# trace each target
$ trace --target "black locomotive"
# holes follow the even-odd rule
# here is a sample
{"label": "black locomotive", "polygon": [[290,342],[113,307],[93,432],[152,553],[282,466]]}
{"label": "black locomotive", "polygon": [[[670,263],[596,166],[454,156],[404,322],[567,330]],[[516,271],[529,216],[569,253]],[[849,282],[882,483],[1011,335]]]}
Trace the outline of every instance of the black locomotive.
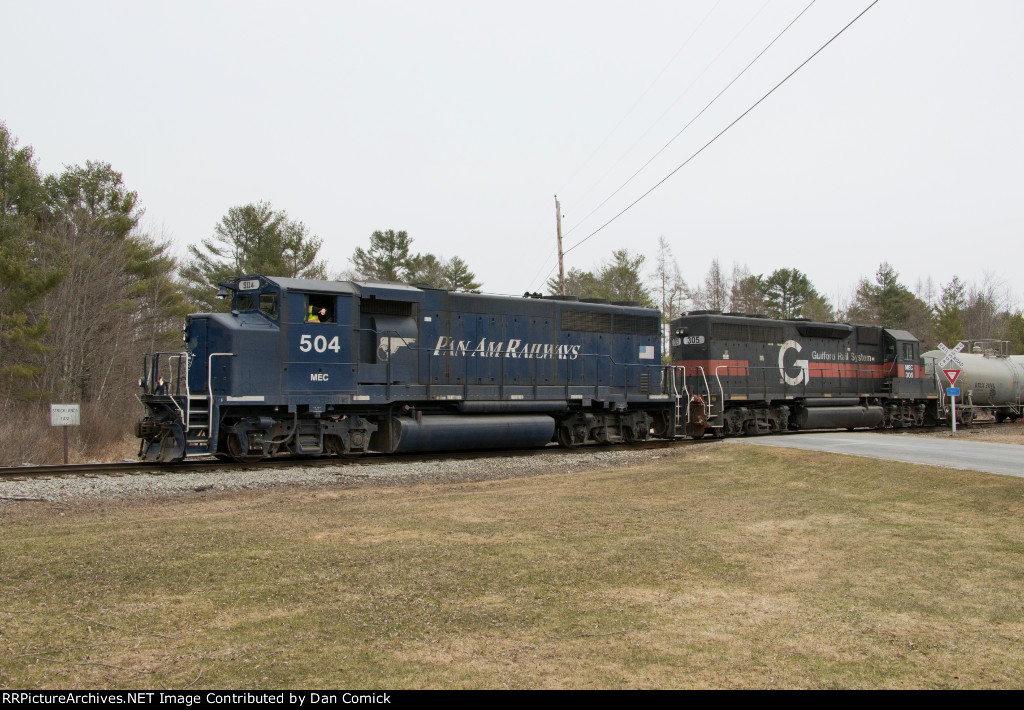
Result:
{"label": "black locomotive", "polygon": [[709,430],[718,435],[749,434],[808,429],[923,426],[938,423],[938,385],[932,375],[926,374],[917,338],[908,332],[872,326],[792,320],[774,320],[763,317],[705,311],[692,313],[671,322],[672,394],[688,404],[679,410],[680,423],[690,436],[701,437]]}

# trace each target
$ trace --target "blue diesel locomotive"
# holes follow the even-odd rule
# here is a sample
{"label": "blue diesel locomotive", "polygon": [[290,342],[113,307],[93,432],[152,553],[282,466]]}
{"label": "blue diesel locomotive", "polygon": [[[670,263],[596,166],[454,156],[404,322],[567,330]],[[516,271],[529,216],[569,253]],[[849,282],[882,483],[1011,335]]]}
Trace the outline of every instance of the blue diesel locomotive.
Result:
{"label": "blue diesel locomotive", "polygon": [[329,455],[543,445],[553,440],[566,447],[675,435],[675,399],[663,390],[659,311],[630,304],[592,303],[565,297],[521,298],[450,292],[395,283],[305,280],[259,276],[243,276],[221,284],[221,296],[232,299],[230,313],[192,314],[184,327],[185,352],[147,354],[140,383],[144,416],[136,425],[142,460],[167,462],[212,455],[248,462],[279,455]]}

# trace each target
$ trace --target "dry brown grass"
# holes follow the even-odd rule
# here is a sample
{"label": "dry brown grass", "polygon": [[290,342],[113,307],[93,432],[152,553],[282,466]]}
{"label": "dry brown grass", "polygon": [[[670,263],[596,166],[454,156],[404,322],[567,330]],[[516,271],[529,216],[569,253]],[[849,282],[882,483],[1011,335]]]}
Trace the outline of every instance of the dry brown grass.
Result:
{"label": "dry brown grass", "polygon": [[[139,442],[132,433],[135,420],[141,417],[141,408],[136,400],[125,406],[89,403],[81,406],[80,414],[81,426],[67,427],[69,463],[106,462],[137,458]],[[16,466],[24,464],[46,465],[63,463],[64,451],[63,428],[49,426],[49,405],[39,404],[8,411],[0,420],[0,466]]]}
{"label": "dry brown grass", "polygon": [[369,489],[294,490],[61,508],[42,505],[0,507],[5,582],[0,617],[0,687],[335,687],[444,688],[1021,687],[1024,683],[1024,530],[1024,480],[807,452],[713,445],[680,450],[641,467],[474,483]]}

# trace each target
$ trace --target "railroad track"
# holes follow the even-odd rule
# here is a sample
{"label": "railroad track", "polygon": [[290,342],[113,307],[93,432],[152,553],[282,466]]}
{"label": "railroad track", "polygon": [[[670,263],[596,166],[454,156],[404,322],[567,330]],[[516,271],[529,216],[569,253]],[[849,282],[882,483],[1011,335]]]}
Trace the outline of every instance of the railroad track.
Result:
{"label": "railroad track", "polygon": [[199,461],[182,464],[173,464],[155,465],[151,463],[129,462],[97,463],[58,465],[28,465],[16,467],[0,467],[0,480],[6,479],[10,480],[75,476],[91,476],[106,475],[110,476],[129,475],[163,475],[167,473],[206,469],[211,465],[229,466],[227,464],[213,460],[203,460],[201,466]]}
{"label": "railroad track", "polygon": [[[450,452],[431,452],[404,454],[367,454],[354,457],[284,457],[267,459],[254,463],[243,463],[209,458],[169,464],[127,461],[108,463],[0,467],[0,480],[11,480],[73,476],[164,475],[168,473],[178,473],[220,470],[251,470],[264,467],[299,466],[355,466],[385,463],[481,459],[501,457],[526,457],[561,451],[599,450],[604,451],[623,451],[705,444],[716,439],[707,438],[702,440],[682,439],[671,441],[653,439],[633,444],[595,445],[572,449],[563,449],[554,445],[536,449],[486,450]],[[926,427],[888,430],[869,430],[876,433],[911,434],[929,434],[935,432],[936,428]],[[975,421],[970,428],[983,430],[997,425],[987,421]],[[815,431],[800,431],[781,434],[787,436],[799,435]]]}
{"label": "railroad track", "polygon": [[262,468],[278,468],[284,466],[314,467],[325,466],[355,466],[388,463],[483,459],[505,457],[526,457],[563,451],[568,452],[592,450],[601,451],[623,451],[667,448],[698,444],[693,440],[680,439],[674,441],[652,440],[630,444],[622,444],[564,449],[554,445],[536,449],[490,450],[450,452],[431,452],[404,454],[368,454],[355,457],[318,457],[312,458],[290,457],[272,458],[245,464],[234,461],[223,461],[212,458],[165,464],[127,461],[108,463],[0,467],[0,480],[24,480],[35,478],[161,475],[173,473],[201,472],[219,470],[250,470]]}
{"label": "railroad track", "polygon": [[[663,448],[703,444],[715,439],[706,438],[702,440],[680,439],[672,441],[653,439],[633,444],[595,445],[572,449],[563,449],[555,445],[534,449],[488,450],[449,452],[432,452],[401,454],[367,454],[354,457],[284,457],[267,459],[254,463],[243,463],[209,458],[169,464],[127,461],[109,463],[0,467],[0,480],[77,476],[162,475],[166,474],[220,470],[252,470],[264,467],[299,466],[355,466],[385,463],[483,459],[501,457],[526,457],[561,451],[599,450],[604,451],[624,451]],[[911,434],[928,434],[936,432],[934,427],[891,430],[870,430],[876,433]],[[998,425],[985,421],[972,423],[972,428],[983,430]],[[782,433],[787,437],[815,431]]]}

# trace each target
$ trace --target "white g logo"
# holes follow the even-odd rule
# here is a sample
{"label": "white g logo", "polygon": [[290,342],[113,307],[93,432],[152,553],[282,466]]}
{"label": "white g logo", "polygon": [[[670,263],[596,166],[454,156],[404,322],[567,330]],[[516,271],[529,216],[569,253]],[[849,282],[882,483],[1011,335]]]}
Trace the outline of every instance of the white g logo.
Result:
{"label": "white g logo", "polygon": [[786,384],[790,386],[797,386],[803,383],[809,383],[809,363],[806,359],[794,361],[794,365],[800,368],[800,372],[794,377],[789,376],[786,371],[785,360],[785,354],[790,349],[794,349],[797,353],[801,352],[802,348],[800,344],[793,340],[788,340],[781,346],[779,356],[779,370]]}

